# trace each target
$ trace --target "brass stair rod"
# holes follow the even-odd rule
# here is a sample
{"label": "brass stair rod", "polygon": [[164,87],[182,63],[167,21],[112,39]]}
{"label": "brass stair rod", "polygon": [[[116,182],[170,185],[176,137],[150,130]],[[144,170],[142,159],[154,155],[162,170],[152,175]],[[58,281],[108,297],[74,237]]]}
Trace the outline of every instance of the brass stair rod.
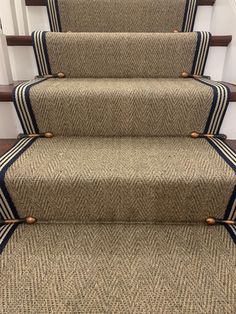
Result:
{"label": "brass stair rod", "polygon": [[227,225],[236,225],[236,221],[232,220],[229,220],[219,219],[212,217],[210,217],[206,219],[206,223],[209,225],[214,225],[218,224]]}
{"label": "brass stair rod", "polygon": [[20,223],[33,224],[37,222],[37,219],[33,217],[29,216],[27,217],[16,219],[10,219],[0,220],[0,225],[11,224],[18,224]]}
{"label": "brass stair rod", "polygon": [[191,137],[195,139],[198,138],[216,138],[223,139],[223,140],[227,139],[227,136],[224,134],[207,134],[201,133],[194,131],[191,133]]}
{"label": "brass stair rod", "polygon": [[40,138],[38,137],[46,138],[50,138],[54,137],[53,133],[49,132],[44,132],[46,133],[40,133],[36,134],[38,133],[26,134],[19,134],[18,138]]}

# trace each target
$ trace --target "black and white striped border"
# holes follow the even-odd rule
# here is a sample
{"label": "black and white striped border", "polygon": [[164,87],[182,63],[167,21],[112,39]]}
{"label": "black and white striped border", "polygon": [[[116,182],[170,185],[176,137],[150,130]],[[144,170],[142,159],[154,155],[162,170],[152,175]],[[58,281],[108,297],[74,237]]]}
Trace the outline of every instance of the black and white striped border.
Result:
{"label": "black and white striped border", "polygon": [[8,241],[17,227],[17,225],[13,224],[9,224],[7,225],[1,225],[0,228],[0,254],[1,254]]}
{"label": "black and white striped border", "polygon": [[210,143],[217,151],[220,155],[231,167],[235,172],[236,174],[236,154],[223,140],[216,138],[212,138],[208,140]]}
{"label": "black and white striped border", "polygon": [[207,58],[210,45],[211,35],[211,33],[207,32],[196,32],[197,38],[197,42],[195,55],[193,63],[192,72],[193,75],[203,75]]}
{"label": "black and white striped border", "polygon": [[224,219],[227,219],[236,221],[236,185],[230,201],[226,212],[225,215]]}
{"label": "black and white striped border", "polygon": [[182,28],[182,32],[192,32],[194,24],[197,8],[197,0],[186,0],[186,4],[184,18]]}
{"label": "black and white striped border", "polygon": [[209,134],[218,134],[224,118],[226,111],[228,107],[230,96],[230,91],[228,87],[221,83],[209,80],[210,79],[202,78],[197,79],[197,80],[213,88],[213,100],[212,105],[206,125],[204,132],[204,133]]}
{"label": "black and white striped border", "polygon": [[33,47],[37,64],[38,68],[39,75],[41,76],[46,75],[50,75],[51,73],[50,63],[49,60],[47,51],[46,38],[46,33],[48,32],[42,31],[36,31],[32,33],[32,37]]}
{"label": "black and white striped border", "polygon": [[[213,147],[226,162],[232,168],[236,175],[236,152],[229,147],[223,140],[215,138],[211,138],[213,139],[208,139],[209,142]],[[235,186],[224,216],[224,219],[228,220],[235,220],[236,222],[236,186]],[[234,225],[226,225],[226,227],[233,239],[236,244],[236,226]]]}
{"label": "black and white striped border", "polygon": [[226,225],[226,227],[235,243],[236,245],[236,225]]}
{"label": "black and white striped border", "polygon": [[16,111],[22,126],[23,131],[25,134],[38,133],[39,133],[39,131],[37,125],[31,105],[29,92],[31,87],[45,80],[45,78],[39,78],[41,79],[37,79],[24,83],[20,84],[16,86],[13,92],[13,100]]}
{"label": "black and white striped border", "polygon": [[[4,220],[7,219],[15,219],[19,218],[18,214],[10,195],[7,190],[4,179],[5,179],[5,174],[7,170],[14,162],[36,139],[28,138],[23,138],[16,143],[13,147],[2,156],[0,158],[0,218]],[[0,225],[0,253],[2,252],[9,239],[13,233],[17,226],[18,225],[9,224],[11,225]]]}
{"label": "black and white striped border", "polygon": [[60,16],[59,12],[58,1],[56,0],[47,0],[47,10],[49,19],[50,27],[51,31],[56,32],[60,32],[62,31],[61,27]]}
{"label": "black and white striped border", "polygon": [[[236,221],[236,187],[235,185],[234,191],[231,198],[226,211],[224,218],[225,219]],[[226,225],[227,229],[231,235],[236,245],[236,225]],[[236,158],[235,161],[236,163]]]}

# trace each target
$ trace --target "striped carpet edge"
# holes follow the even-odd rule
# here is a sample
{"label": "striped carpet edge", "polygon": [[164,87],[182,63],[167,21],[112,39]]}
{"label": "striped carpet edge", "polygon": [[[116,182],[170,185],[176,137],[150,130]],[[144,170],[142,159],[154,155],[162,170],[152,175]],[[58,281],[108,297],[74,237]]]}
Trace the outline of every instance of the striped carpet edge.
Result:
{"label": "striped carpet edge", "polygon": [[47,31],[34,31],[31,36],[32,36],[33,48],[37,65],[38,69],[39,76],[49,75],[52,74],[47,50],[46,41],[46,35]]}
{"label": "striped carpet edge", "polygon": [[47,11],[49,19],[50,28],[52,32],[61,32],[62,30],[60,18],[58,2],[57,0],[48,0],[46,1],[47,7]]}
{"label": "striped carpet edge", "polygon": [[25,134],[39,133],[38,127],[37,124],[31,105],[30,96],[29,92],[31,87],[47,79],[48,78],[42,78],[38,79],[35,79],[18,85],[14,88],[13,93],[13,102],[19,119],[24,133]]}
{"label": "striped carpet edge", "polygon": [[205,67],[208,55],[210,45],[211,37],[211,32],[201,31],[200,32],[196,32],[197,36],[197,41],[196,50],[193,62],[192,71],[192,75],[200,75],[200,76],[204,74]]}
{"label": "striped carpet edge", "polygon": [[205,128],[204,133],[209,134],[219,134],[220,129],[228,107],[231,93],[229,88],[223,84],[222,83],[203,78],[196,78],[196,80],[208,86],[212,87],[213,91],[213,100],[211,108],[206,124]]}
{"label": "striped carpet edge", "polygon": [[[16,143],[13,147],[0,157],[0,220],[11,219],[18,219],[19,217],[16,209],[10,195],[7,190],[4,180],[6,171],[20,156],[20,155],[30,147],[36,139],[28,138],[23,138]],[[0,225],[0,255],[3,250],[11,236],[14,232],[17,227],[17,224],[11,224],[5,225]]]}
{"label": "striped carpet edge", "polygon": [[197,9],[197,0],[187,0],[186,3],[185,11],[182,28],[182,32],[192,32],[193,30],[194,23],[196,15]]}
{"label": "striped carpet edge", "polygon": [[[236,175],[236,152],[227,145],[223,140],[215,138],[211,138],[213,139],[207,139],[207,140],[210,144],[218,153],[233,170],[235,170],[234,171]],[[227,206],[223,219],[228,220],[232,220],[236,221],[236,186],[235,186],[234,190]],[[236,225],[226,225],[226,229],[228,230],[230,235],[235,243],[236,245]]]}

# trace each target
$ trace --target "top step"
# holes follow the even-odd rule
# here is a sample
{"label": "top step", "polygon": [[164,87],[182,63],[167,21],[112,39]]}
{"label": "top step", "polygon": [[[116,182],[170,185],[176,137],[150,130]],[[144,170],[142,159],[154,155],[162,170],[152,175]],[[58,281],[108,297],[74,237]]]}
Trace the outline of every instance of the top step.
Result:
{"label": "top step", "polygon": [[147,1],[139,0],[134,1],[120,0],[114,0],[110,1],[104,0],[96,0],[92,1],[80,0],[27,0],[25,5],[47,5],[50,25],[52,31],[57,32],[66,32],[70,31],[75,32],[172,32],[176,30],[184,32],[192,32],[197,9],[197,5],[213,5],[215,0],[151,0]]}
{"label": "top step", "polygon": [[[27,6],[46,6],[47,4],[47,0],[25,0],[26,7]],[[202,6],[213,6],[215,2],[215,0],[197,0],[197,5]]]}

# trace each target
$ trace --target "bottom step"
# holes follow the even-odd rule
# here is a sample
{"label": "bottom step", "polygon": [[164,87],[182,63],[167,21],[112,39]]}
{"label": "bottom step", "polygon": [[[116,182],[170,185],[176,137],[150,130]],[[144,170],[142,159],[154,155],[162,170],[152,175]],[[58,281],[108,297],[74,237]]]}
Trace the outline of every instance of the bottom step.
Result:
{"label": "bottom step", "polygon": [[1,262],[0,313],[16,313],[145,313],[235,313],[236,297],[236,274],[235,270],[236,260],[236,251],[235,246],[226,229],[222,226],[210,227],[199,224],[193,225],[171,225],[123,224],[91,225],[69,224],[39,224],[32,226],[21,225],[17,228],[1,256]]}

